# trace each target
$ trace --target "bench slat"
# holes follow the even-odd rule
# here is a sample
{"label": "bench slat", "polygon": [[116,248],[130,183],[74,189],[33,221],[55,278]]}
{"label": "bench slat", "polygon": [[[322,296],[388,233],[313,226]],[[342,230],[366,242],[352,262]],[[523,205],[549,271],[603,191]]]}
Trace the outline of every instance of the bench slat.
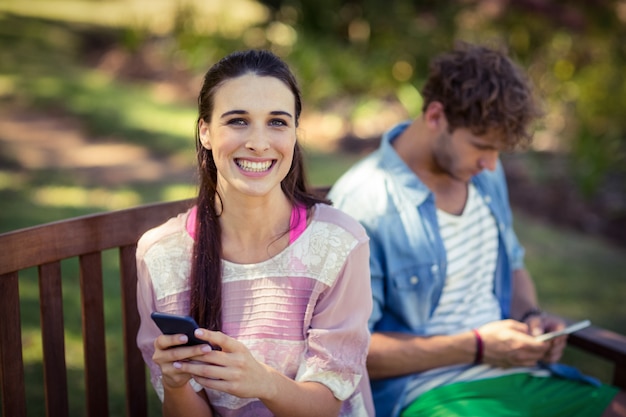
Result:
{"label": "bench slat", "polygon": [[85,363],[85,386],[87,398],[87,416],[92,417],[105,417],[109,415],[108,404],[108,394],[104,316],[102,265],[102,257],[100,251],[89,254],[81,255],[79,259],[80,267],[80,279],[81,295],[83,344]]}
{"label": "bench slat", "polygon": [[121,291],[123,322],[126,392],[126,417],[146,417],[148,412],[147,407],[145,364],[136,343],[136,338],[139,328],[140,320],[137,308],[136,296],[137,292],[136,261],[135,255],[136,244],[120,247]]}
{"label": "bench slat", "polygon": [[58,261],[39,266],[40,314],[43,349],[46,410],[49,411],[47,417],[69,417],[69,411],[67,372],[65,354],[62,285],[61,270],[61,263]]}
{"label": "bench slat", "polygon": [[613,379],[613,384],[618,387],[619,387],[623,390],[626,390],[626,364],[622,364],[621,366],[617,366],[614,368]]}
{"label": "bench slat", "polygon": [[2,394],[2,416],[26,417],[26,407],[24,373],[22,351],[19,298],[18,273],[0,274],[0,292],[2,299],[0,307],[0,387]]}

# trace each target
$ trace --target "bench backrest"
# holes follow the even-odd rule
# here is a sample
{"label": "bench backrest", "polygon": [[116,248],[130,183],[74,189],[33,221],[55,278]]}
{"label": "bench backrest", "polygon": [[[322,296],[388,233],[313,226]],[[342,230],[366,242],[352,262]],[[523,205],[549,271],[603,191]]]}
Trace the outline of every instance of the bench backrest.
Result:
{"label": "bench backrest", "polygon": [[102,251],[112,249],[119,249],[119,272],[122,306],[113,307],[122,309],[126,416],[145,417],[147,413],[145,366],[135,341],[139,320],[136,305],[136,275],[135,252],[137,239],[146,231],[189,207],[191,200],[148,205],[130,209],[81,217],[25,229],[0,235],[0,397],[3,417],[26,417],[26,406],[19,286],[19,272],[35,266],[38,270],[41,335],[42,339],[44,386],[47,416],[68,417],[69,413],[68,389],[63,308],[61,261],[78,257],[80,276],[81,311],[85,377],[86,415],[90,417],[109,416],[103,289]]}

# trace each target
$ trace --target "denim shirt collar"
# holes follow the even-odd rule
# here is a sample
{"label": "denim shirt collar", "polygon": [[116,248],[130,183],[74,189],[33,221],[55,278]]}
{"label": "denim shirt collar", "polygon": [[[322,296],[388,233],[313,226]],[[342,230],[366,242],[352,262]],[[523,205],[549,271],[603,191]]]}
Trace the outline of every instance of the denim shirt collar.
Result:
{"label": "denim shirt collar", "polygon": [[409,120],[398,124],[383,134],[380,146],[380,151],[381,155],[380,159],[382,168],[391,173],[394,178],[405,190],[404,197],[408,199],[410,203],[419,206],[431,196],[432,192],[406,164],[391,145],[409,126],[413,122]]}

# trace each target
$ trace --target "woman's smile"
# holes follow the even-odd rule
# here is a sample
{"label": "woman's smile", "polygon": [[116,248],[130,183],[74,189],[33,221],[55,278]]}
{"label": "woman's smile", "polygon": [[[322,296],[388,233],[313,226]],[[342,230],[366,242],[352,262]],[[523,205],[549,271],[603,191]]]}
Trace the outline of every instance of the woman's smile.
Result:
{"label": "woman's smile", "polygon": [[246,172],[255,173],[260,173],[264,172],[269,171],[274,164],[276,160],[254,161],[246,159],[236,158],[235,161],[236,165],[242,170]]}

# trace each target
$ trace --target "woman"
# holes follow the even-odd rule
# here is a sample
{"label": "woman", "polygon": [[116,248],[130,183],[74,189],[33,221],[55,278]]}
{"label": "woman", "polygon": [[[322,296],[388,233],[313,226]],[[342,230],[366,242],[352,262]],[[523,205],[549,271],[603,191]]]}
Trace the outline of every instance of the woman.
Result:
{"label": "woman", "polygon": [[[163,416],[371,416],[373,411],[365,363],[369,339],[367,323],[372,307],[369,279],[369,245],[364,229],[355,221],[308,192],[296,132],[302,104],[296,81],[286,64],[268,51],[233,52],[208,70],[198,99],[199,115],[196,132],[200,185],[196,206],[146,233],[138,243],[138,305],[141,321],[137,342],[150,369],[152,382],[163,403]],[[202,327],[195,334],[206,345],[178,346],[187,340],[184,335],[162,335],[149,316],[154,311],[191,315]]]}

